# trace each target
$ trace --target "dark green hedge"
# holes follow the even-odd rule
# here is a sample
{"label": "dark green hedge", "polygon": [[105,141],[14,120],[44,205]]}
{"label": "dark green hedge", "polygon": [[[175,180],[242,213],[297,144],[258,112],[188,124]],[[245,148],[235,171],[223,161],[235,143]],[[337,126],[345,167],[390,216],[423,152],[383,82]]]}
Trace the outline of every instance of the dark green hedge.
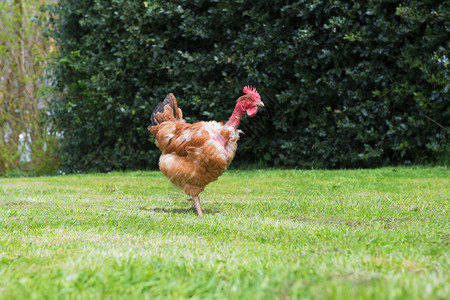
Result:
{"label": "dark green hedge", "polygon": [[54,102],[54,115],[58,130],[64,133],[61,158],[68,171],[128,169],[143,169],[156,167],[159,154],[146,130],[153,107],[169,92],[174,92],[187,120],[227,120],[244,85],[253,84],[258,88],[266,105],[254,119],[245,118],[241,126],[246,134],[241,141],[234,165],[261,163],[268,165],[295,167],[370,167],[390,164],[423,163],[449,153],[450,5],[448,1],[309,1],[202,1],[196,0],[161,1],[89,0],[77,1],[61,0],[50,9],[53,14],[50,29],[59,46],[59,60],[52,69],[58,89],[63,93]]}

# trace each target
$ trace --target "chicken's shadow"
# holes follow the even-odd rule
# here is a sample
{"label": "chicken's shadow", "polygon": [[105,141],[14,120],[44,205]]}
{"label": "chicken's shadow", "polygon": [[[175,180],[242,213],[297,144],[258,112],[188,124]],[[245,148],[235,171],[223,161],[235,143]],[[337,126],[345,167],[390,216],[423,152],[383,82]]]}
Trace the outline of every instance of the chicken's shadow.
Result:
{"label": "chicken's shadow", "polygon": [[[155,207],[157,208],[144,207],[140,207],[140,210],[152,211],[158,213],[166,213],[185,214],[196,214],[196,212],[194,208],[172,208],[174,209]],[[213,215],[220,212],[217,210],[204,209],[203,214],[208,214]]]}

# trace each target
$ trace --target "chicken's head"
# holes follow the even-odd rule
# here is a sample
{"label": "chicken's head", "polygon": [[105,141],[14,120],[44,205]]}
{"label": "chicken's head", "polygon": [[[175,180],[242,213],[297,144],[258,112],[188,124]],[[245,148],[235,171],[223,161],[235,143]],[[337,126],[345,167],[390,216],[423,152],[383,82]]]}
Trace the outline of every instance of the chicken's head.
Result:
{"label": "chicken's head", "polygon": [[241,105],[241,109],[247,113],[250,117],[254,116],[258,111],[259,107],[265,106],[264,105],[259,94],[256,89],[251,86],[247,86],[243,88],[243,91],[246,95],[241,96],[238,100],[239,101]]}

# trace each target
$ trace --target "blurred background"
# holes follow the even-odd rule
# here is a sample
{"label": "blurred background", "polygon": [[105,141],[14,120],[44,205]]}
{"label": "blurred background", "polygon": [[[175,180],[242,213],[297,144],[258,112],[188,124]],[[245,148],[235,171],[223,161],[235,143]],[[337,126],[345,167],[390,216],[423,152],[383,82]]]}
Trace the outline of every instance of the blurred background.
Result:
{"label": "blurred background", "polygon": [[450,1],[405,1],[385,0],[356,2],[339,0],[287,1],[167,1],[83,0],[78,1],[2,0],[0,7],[0,175],[7,176],[156,169],[160,153],[147,131],[153,109],[170,92],[174,93],[188,122],[206,120],[227,121],[245,84],[255,85],[266,105],[255,117],[242,119],[241,128],[244,132],[233,164],[233,168],[366,168],[390,165],[449,164],[450,76]]}

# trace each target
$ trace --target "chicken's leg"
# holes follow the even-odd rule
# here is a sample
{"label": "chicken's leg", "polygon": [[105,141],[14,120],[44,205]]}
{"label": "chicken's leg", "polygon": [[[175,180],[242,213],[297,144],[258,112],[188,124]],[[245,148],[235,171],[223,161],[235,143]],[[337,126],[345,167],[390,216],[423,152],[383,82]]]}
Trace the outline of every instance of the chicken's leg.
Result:
{"label": "chicken's leg", "polygon": [[[199,200],[201,210],[204,211],[204,209],[201,204]],[[191,201],[192,203],[193,199],[194,198],[190,198],[188,199],[187,200],[187,201]],[[193,202],[191,206],[194,210],[195,208],[194,203]]]}
{"label": "chicken's leg", "polygon": [[202,216],[203,212],[203,209],[200,203],[200,199],[197,195],[197,197],[193,197],[192,199],[193,203],[193,207],[195,207],[198,216]]}

